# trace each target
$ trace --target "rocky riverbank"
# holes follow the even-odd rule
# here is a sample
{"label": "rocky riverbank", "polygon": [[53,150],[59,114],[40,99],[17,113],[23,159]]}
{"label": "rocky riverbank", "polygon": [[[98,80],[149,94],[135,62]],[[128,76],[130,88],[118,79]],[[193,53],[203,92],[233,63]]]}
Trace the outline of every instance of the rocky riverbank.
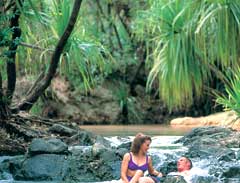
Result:
{"label": "rocky riverbank", "polygon": [[[81,182],[96,182],[118,180],[120,175],[120,164],[124,153],[129,151],[130,141],[121,144],[117,146],[112,146],[109,141],[102,137],[80,129],[73,129],[62,125],[58,125],[49,129],[59,134],[53,138],[36,138],[32,140],[25,153],[21,155],[3,158],[0,164],[0,179],[4,180],[11,175],[13,179],[24,181],[34,181]],[[208,159],[205,166],[208,167],[208,177],[197,176],[194,177],[194,182],[204,183],[215,182],[233,182],[240,181],[240,133],[231,129],[219,127],[200,127],[193,130],[175,143],[183,143],[187,150],[183,155],[190,157],[194,162]],[[159,171],[163,172],[166,176],[169,172],[176,171],[176,163],[178,156],[171,155],[168,159],[160,160],[164,162],[157,167]],[[161,181],[166,183],[177,182],[185,182],[183,180],[168,176]],[[154,160],[157,157],[153,156]]]}

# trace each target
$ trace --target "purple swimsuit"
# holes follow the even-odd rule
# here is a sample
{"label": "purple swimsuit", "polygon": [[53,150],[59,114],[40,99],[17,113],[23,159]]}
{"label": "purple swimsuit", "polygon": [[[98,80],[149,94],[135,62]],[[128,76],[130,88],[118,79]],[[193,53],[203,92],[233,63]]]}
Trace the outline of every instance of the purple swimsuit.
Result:
{"label": "purple swimsuit", "polygon": [[[130,156],[130,159],[128,165],[128,169],[133,170],[142,170],[144,173],[147,169],[148,171],[148,155],[146,155],[146,163],[140,166],[138,165],[134,162],[133,162],[132,158],[132,154],[130,153],[129,152]],[[133,178],[131,176],[127,176],[129,182],[131,179]]]}

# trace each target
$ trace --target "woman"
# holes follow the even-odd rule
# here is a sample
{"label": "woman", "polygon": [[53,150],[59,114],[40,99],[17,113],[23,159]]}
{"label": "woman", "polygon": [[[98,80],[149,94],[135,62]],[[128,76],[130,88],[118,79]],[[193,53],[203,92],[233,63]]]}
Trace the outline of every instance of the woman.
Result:
{"label": "woman", "polygon": [[143,177],[145,171],[148,170],[149,174],[158,177],[162,177],[162,173],[161,173],[157,171],[153,168],[152,161],[151,157],[147,155],[147,152],[151,143],[151,137],[145,135],[141,133],[138,133],[134,139],[132,143],[131,150],[130,152],[125,154],[122,161],[121,170],[121,179],[123,183],[155,183],[155,179],[154,181],[151,177]]}

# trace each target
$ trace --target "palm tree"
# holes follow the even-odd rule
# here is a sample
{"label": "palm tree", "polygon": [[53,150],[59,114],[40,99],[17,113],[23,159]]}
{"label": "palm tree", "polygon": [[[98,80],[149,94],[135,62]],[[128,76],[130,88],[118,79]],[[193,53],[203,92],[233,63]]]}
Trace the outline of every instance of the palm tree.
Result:
{"label": "palm tree", "polygon": [[191,1],[187,0],[155,0],[151,1],[147,10],[138,12],[137,26],[140,26],[137,32],[138,36],[143,39],[148,38],[148,44],[153,51],[149,53],[149,64],[151,68],[148,78],[147,88],[151,88],[156,79],[158,82],[160,95],[170,109],[177,107],[190,106],[193,102],[194,96],[198,97],[202,96],[205,91],[209,91],[211,77],[214,75],[224,81],[224,71],[228,68],[234,69],[239,63],[240,49],[239,51],[240,31],[240,2],[237,0],[205,0],[201,1],[195,0]]}
{"label": "palm tree", "polygon": [[[16,67],[15,62],[16,56],[16,52],[18,45],[18,40],[21,35],[21,30],[19,26],[20,9],[23,7],[23,1],[19,0],[17,1],[12,1],[8,4],[1,4],[4,10],[13,9],[13,13],[9,20],[10,20],[10,28],[12,31],[12,40],[10,41],[9,48],[6,65],[7,65],[7,88],[6,92],[3,91],[2,84],[2,75],[0,74],[0,105],[1,103],[0,110],[0,118],[5,120],[8,116],[9,112],[9,108],[13,94],[15,89],[16,77]],[[53,52],[49,66],[46,72],[42,72],[42,73],[31,89],[26,97],[20,102],[15,107],[14,111],[19,110],[27,110],[31,108],[33,104],[37,101],[39,97],[45,90],[50,84],[52,79],[56,72],[61,55],[69,37],[70,37],[77,19],[81,4],[82,0],[76,0],[74,3],[71,15],[66,26],[63,33],[60,38]],[[6,8],[9,6],[8,5],[12,7]]]}

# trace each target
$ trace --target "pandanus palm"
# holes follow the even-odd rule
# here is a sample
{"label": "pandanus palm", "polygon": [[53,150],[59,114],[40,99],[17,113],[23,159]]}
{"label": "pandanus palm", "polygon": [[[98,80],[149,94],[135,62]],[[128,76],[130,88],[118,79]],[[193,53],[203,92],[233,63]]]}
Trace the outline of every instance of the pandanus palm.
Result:
{"label": "pandanus palm", "polygon": [[[154,52],[150,55],[151,65],[151,70],[148,79],[147,87],[150,89],[155,79],[159,82],[159,92],[161,97],[171,109],[175,107],[190,106],[193,101],[193,96],[201,96],[207,87],[213,73],[219,76],[224,76],[218,68],[224,69],[229,67],[233,69],[239,64],[239,59],[240,53],[238,45],[240,41],[240,4],[238,0],[202,0],[204,1],[195,0],[191,1],[187,0],[157,0],[150,3],[149,10],[139,12],[138,25],[142,27],[138,30],[146,30],[137,32],[140,38],[148,37],[149,43]],[[144,22],[148,22],[147,26],[142,22],[144,17]]]}
{"label": "pandanus palm", "polygon": [[[68,77],[70,81],[74,81],[75,87],[82,85],[85,89],[89,89],[93,83],[95,76],[101,77],[104,73],[108,73],[110,70],[109,64],[110,56],[105,48],[100,43],[97,39],[94,39],[93,32],[89,31],[90,26],[87,26],[87,22],[85,21],[87,13],[86,11],[87,1],[83,1],[82,5],[83,7],[77,22],[76,23],[73,32],[69,38],[62,55],[60,59],[60,73],[64,74]],[[60,38],[69,19],[71,14],[72,5],[73,5],[71,0],[64,0],[60,3],[56,0],[51,1],[42,1],[45,3],[40,11],[32,14],[36,15],[30,17],[31,13],[26,14],[23,24],[24,29],[28,29],[24,32],[23,36],[26,41],[32,45],[36,45],[46,49],[38,50],[28,49],[24,48],[24,50],[30,51],[28,55],[28,61],[20,64],[30,64],[34,59],[35,65],[35,69],[31,69],[29,68],[27,72],[34,73],[38,72],[40,68],[47,67],[49,63],[47,60],[57,41]],[[34,19],[39,19],[41,23],[31,24]],[[36,53],[38,54],[32,54],[32,52]],[[21,55],[25,57],[25,54]],[[37,59],[35,55],[38,55]]]}
{"label": "pandanus palm", "polygon": [[[82,0],[77,0],[74,2],[70,0],[56,1],[46,1],[42,2],[29,0],[20,0],[16,1],[11,1],[10,4],[4,2],[0,7],[3,7],[3,11],[11,11],[13,8],[13,15],[5,18],[11,22],[17,18],[16,23],[10,28],[15,36],[15,30],[22,30],[22,37],[17,35],[11,39],[11,32],[7,35],[5,34],[6,39],[10,44],[8,54],[3,57],[1,67],[7,65],[7,72],[0,72],[0,115],[1,117],[6,114],[6,110],[1,110],[5,106],[10,105],[12,96],[15,89],[16,75],[16,67],[20,69],[23,73],[37,74],[41,73],[35,83],[30,89],[22,101],[17,101],[13,108],[17,110],[29,110],[38,99],[40,95],[44,92],[49,85],[57,70],[58,65],[66,64],[62,68],[67,68],[67,64],[71,65],[75,72],[79,73],[81,80],[85,84],[85,88],[89,88],[92,82],[92,78],[100,73],[107,72],[109,67],[107,67],[103,55],[107,57],[107,52],[105,52],[102,46],[97,44],[93,41],[83,34],[85,29],[77,21],[78,14]],[[6,96],[2,86],[2,78],[6,76],[8,82]],[[31,20],[37,20],[36,19],[42,23],[33,24]],[[9,43],[5,42],[1,47],[7,47]],[[32,50],[35,49],[43,52],[40,54]],[[40,65],[39,60],[42,60],[41,67],[34,67]],[[24,48],[17,51],[17,48],[21,47],[24,46]],[[15,15],[22,15],[21,19]],[[30,51],[25,48],[26,47],[30,47]],[[33,65],[35,70],[30,67],[28,67]],[[40,59],[35,55],[40,55]],[[0,23],[2,24],[3,20],[1,19]],[[12,5],[7,9],[8,5]],[[20,26],[17,25],[20,21]],[[73,27],[75,29],[72,33]],[[5,58],[7,59],[5,63]]]}

